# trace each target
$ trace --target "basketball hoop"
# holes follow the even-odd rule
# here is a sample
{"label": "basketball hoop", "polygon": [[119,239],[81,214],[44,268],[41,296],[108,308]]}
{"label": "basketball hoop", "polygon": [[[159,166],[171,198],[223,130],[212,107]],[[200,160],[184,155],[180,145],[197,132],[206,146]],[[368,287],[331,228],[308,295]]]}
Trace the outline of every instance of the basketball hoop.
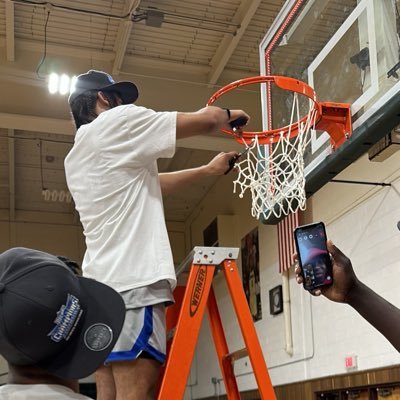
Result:
{"label": "basketball hoop", "polygon": [[[238,176],[234,183],[234,194],[240,186],[239,197],[243,197],[246,190],[250,190],[252,197],[252,216],[258,219],[262,216],[266,221],[273,215],[280,218],[299,209],[304,210],[306,204],[304,162],[304,153],[311,138],[311,129],[327,131],[330,136],[331,144],[333,151],[341,146],[351,135],[351,119],[350,104],[344,103],[327,103],[319,102],[315,91],[307,84],[296,79],[282,76],[257,76],[239,80],[229,84],[219,90],[208,100],[207,105],[211,105],[223,95],[239,87],[259,83],[274,84],[281,89],[294,92],[289,125],[284,127],[257,132],[246,131],[238,133],[233,130],[221,130],[225,133],[231,135],[246,148],[245,159],[235,164],[238,170]],[[308,100],[308,111],[303,117],[300,112],[299,95],[305,96]]]}

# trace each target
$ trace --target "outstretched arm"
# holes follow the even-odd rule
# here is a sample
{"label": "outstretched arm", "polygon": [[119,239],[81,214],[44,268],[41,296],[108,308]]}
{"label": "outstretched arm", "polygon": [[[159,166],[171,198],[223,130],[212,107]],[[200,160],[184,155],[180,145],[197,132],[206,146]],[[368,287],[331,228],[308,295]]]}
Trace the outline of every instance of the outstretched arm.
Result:
{"label": "outstretched arm", "polygon": [[160,180],[160,184],[163,195],[170,194],[184,186],[191,183],[201,177],[221,175],[227,171],[229,167],[229,160],[239,153],[233,151],[226,153],[221,152],[206,165],[195,168],[172,172],[159,174]]}
{"label": "outstretched arm", "polygon": [[400,353],[400,310],[377,294],[363,283],[359,281],[358,283],[349,294],[346,302],[351,306],[363,317],[390,341],[390,342]]}
{"label": "outstretched arm", "polygon": [[248,122],[250,118],[248,114],[241,110],[228,110],[213,106],[208,106],[197,111],[188,113],[178,112],[177,115],[176,138],[179,139],[196,135],[216,132],[220,129],[232,130],[230,123],[240,118],[243,122],[238,126],[236,127],[238,132],[240,132],[244,125]]}
{"label": "outstretched arm", "polygon": [[[332,257],[333,271],[333,284],[310,292],[317,296],[322,294],[329,299],[336,302],[347,303],[389,340],[392,345],[400,352],[400,310],[387,301],[368,287],[357,278],[354,272],[350,259],[346,256],[334,245],[332,241],[328,240],[327,247]],[[301,284],[303,280],[298,263],[295,270],[297,282]],[[295,261],[299,258],[296,253]]]}

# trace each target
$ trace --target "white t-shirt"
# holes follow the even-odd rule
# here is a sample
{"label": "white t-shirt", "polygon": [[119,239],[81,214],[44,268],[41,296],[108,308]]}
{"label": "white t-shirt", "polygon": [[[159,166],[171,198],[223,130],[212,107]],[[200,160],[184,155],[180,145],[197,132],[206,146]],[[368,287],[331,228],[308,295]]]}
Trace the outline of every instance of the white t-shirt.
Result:
{"label": "white t-shirt", "polygon": [[0,387],[0,399],[3,400],[93,400],[88,397],[75,392],[69,388],[61,385],[45,384],[8,384]]}
{"label": "white t-shirt", "polygon": [[74,145],[64,162],[68,187],[72,195],[83,226],[86,240],[86,250],[82,267],[84,276],[92,278],[109,285],[119,292],[148,285],[161,280],[169,280],[172,289],[177,285],[171,250],[165,222],[162,199],[156,159],[161,158],[169,158],[174,155],[176,140],[176,112],[157,112],[131,104],[119,106],[103,112],[92,123],[81,126],[76,133]]}

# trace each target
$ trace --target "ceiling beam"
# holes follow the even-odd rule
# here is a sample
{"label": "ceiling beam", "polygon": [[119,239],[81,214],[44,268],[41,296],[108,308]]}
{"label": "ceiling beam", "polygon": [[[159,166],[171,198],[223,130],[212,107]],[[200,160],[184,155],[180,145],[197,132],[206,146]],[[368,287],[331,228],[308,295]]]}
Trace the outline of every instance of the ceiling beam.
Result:
{"label": "ceiling beam", "polygon": [[15,62],[15,41],[14,18],[14,2],[10,0],[5,0],[5,6],[6,28],[6,57],[7,61],[11,62]]}
{"label": "ceiling beam", "polygon": [[113,75],[118,75],[121,68],[132,29],[132,25],[131,16],[136,10],[139,6],[141,0],[131,0],[126,5],[124,10],[124,14],[130,11],[130,14],[128,18],[121,21],[119,27],[114,47],[115,57],[112,72]]}
{"label": "ceiling beam", "polygon": [[[71,46],[60,44],[55,44],[47,43],[47,54],[63,56],[66,58],[74,57],[81,58],[86,60],[88,59],[102,61],[113,61],[115,57],[115,53],[111,51],[103,51],[95,50],[87,48],[75,46]],[[29,51],[34,52],[43,53],[43,45],[40,41],[36,41],[24,39],[18,39],[16,45],[17,49],[24,51]],[[1,39],[0,44],[1,46]]]}
{"label": "ceiling beam", "polygon": [[249,24],[260,4],[262,0],[243,0],[241,3],[232,21],[240,23],[240,26],[236,32],[236,35],[225,34],[224,38],[221,42],[215,54],[210,63],[212,68],[208,76],[208,81],[210,85],[214,85],[218,80],[226,65],[246,30]]}
{"label": "ceiling beam", "polygon": [[72,120],[66,120],[33,116],[16,114],[0,113],[0,127],[6,129],[22,130],[28,132],[55,133],[53,134],[75,135],[75,129]]}
{"label": "ceiling beam", "polygon": [[4,66],[0,65],[0,77],[1,77],[0,81],[11,82],[15,83],[22,84],[34,87],[40,87],[47,86],[47,82],[43,80],[38,79],[37,74],[33,72],[25,70],[16,69],[15,65],[8,64],[8,66]]}
{"label": "ceiling beam", "polygon": [[[73,136],[75,133],[75,129],[71,120],[66,120],[17,114],[0,113],[0,128],[23,131],[27,133],[34,133],[38,132]],[[218,151],[239,151],[243,150],[243,146],[236,142],[234,139],[221,134],[221,137],[215,136],[195,136],[188,138],[177,140],[177,147],[205,150]]]}
{"label": "ceiling beam", "polygon": [[10,222],[15,221],[15,148],[14,129],[8,129],[8,137],[9,171],[9,218]]}
{"label": "ceiling beam", "polygon": [[[179,67],[181,75],[189,77],[193,76],[193,81],[198,81],[201,74],[206,77],[211,67],[205,65],[185,64],[180,62],[170,61],[140,56],[124,56],[124,64],[129,67],[130,72],[122,71],[118,71],[122,74],[134,75],[138,71],[147,72],[148,77],[157,73],[161,76],[176,76],[176,72]],[[47,54],[55,55],[63,57],[67,59],[76,58],[86,61],[89,59],[95,63],[95,67],[97,62],[101,63],[101,68],[105,68],[103,63],[109,63],[111,69],[115,60],[115,55],[114,51],[101,51],[64,45],[58,45],[47,44]],[[43,51],[42,44],[31,40],[18,39],[16,45],[17,50],[22,54],[29,52],[41,54]],[[2,79],[7,78],[8,73],[12,75],[16,74],[11,67],[1,66],[1,59],[0,62],[0,68],[8,71],[6,75],[2,73]],[[6,40],[0,37],[0,48],[6,48]],[[31,76],[36,76],[32,71]]]}

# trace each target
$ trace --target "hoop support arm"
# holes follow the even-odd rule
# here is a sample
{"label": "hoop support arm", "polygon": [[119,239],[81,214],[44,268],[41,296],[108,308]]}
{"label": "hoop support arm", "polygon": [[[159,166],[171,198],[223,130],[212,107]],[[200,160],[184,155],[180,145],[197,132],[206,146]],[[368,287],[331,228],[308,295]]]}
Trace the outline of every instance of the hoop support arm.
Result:
{"label": "hoop support arm", "polygon": [[351,136],[352,132],[351,115],[350,104],[346,103],[320,102],[319,104],[321,110],[320,114],[321,116],[319,120],[316,124],[316,129],[327,131],[330,136],[330,139],[333,150],[335,150],[341,146]]}

